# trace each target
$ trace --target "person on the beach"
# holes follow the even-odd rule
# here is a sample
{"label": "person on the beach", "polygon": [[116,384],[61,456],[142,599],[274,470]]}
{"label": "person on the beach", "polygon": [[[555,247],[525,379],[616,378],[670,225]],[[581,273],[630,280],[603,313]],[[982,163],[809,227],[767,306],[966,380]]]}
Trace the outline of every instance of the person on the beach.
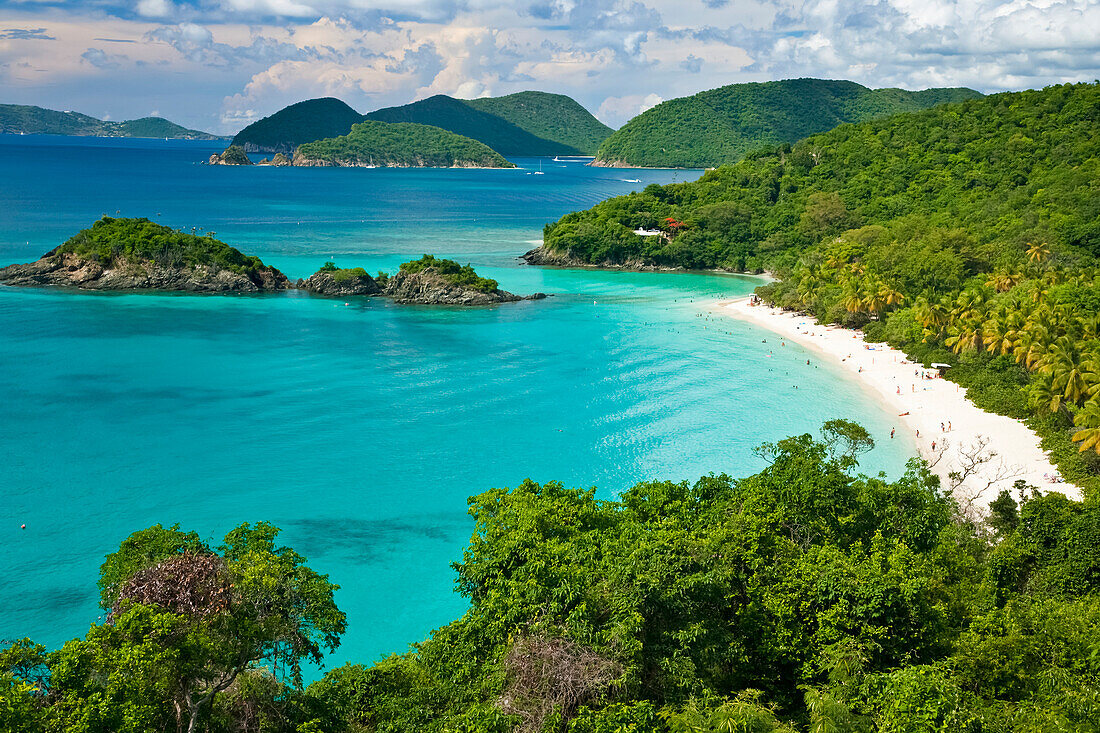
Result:
{"label": "person on the beach", "polygon": [[941,427],[941,432],[943,432],[945,431],[945,427],[943,422],[941,421],[940,425]]}
{"label": "person on the beach", "polygon": [[893,439],[895,435],[895,428],[893,428],[891,429],[890,438]]}
{"label": "person on the beach", "polygon": [[897,389],[897,394],[899,395],[901,394],[900,385]]}
{"label": "person on the beach", "polygon": [[931,444],[932,449],[933,453],[936,449],[936,442],[934,439]]}
{"label": "person on the beach", "polygon": [[919,438],[920,436],[920,434],[919,429],[916,429],[916,437]]}
{"label": "person on the beach", "polygon": [[952,430],[951,423],[950,419],[947,424],[947,430],[950,431]]}

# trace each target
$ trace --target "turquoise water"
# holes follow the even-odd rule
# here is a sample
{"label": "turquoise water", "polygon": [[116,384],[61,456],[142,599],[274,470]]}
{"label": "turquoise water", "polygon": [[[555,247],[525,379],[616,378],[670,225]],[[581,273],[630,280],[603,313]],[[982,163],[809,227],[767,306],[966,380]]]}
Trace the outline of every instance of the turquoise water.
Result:
{"label": "turquoise water", "polygon": [[749,473],[762,467],[750,449],[761,442],[812,430],[834,416],[860,419],[880,440],[863,469],[898,474],[911,445],[889,440],[890,418],[843,373],[793,345],[779,350],[766,332],[709,312],[715,300],[749,293],[758,280],[733,276],[575,271],[525,267],[515,258],[539,239],[544,222],[634,188],[692,175],[665,171],[619,171],[543,161],[544,177],[521,171],[240,169],[195,165],[215,148],[200,143],[0,137],[0,263],[33,260],[103,213],[151,217],[178,228],[201,227],[295,276],[307,276],[327,259],[376,271],[427,251],[467,261],[514,293],[553,292],[547,300],[468,310],[392,305],[377,298],[349,303],[297,294],[229,296],[83,294],[0,288],[0,576],[6,580],[0,639],[30,636],[52,647],[80,634],[98,617],[94,582],[102,557],[130,532],[154,523],[176,523],[214,539],[242,521],[268,520],[283,528],[283,539],[341,586],[337,602],[349,614],[349,632],[328,666],[400,651],[463,612],[449,563],[459,557],[472,529],[465,498],[489,488],[515,485],[526,477],[597,487],[604,498],[647,478],[692,479],[709,472]]}

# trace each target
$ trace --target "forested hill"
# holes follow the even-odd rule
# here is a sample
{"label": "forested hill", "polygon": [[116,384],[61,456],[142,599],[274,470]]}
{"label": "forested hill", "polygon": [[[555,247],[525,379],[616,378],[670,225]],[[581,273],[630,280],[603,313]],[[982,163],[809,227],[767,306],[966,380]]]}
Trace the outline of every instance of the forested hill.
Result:
{"label": "forested hill", "polygon": [[913,93],[899,89],[869,89],[853,82],[815,79],[794,79],[774,82],[735,84],[664,102],[638,115],[602,143],[597,154],[597,165],[652,167],[713,167],[738,161],[749,151],[766,144],[792,143],[811,134],[827,131],[845,123],[859,122],[908,111],[918,111],[941,103],[981,97],[981,93],[965,88],[930,89]]}
{"label": "forested hill", "polygon": [[503,97],[464,100],[438,95],[403,106],[380,109],[367,115],[368,119],[390,122],[412,122],[436,126],[481,141],[503,155],[591,155],[612,131],[593,117],[590,113],[569,97],[539,92],[524,92]]}
{"label": "forested hill", "polygon": [[489,147],[480,142],[437,127],[412,123],[390,123],[368,120],[353,125],[349,134],[302,144],[296,152],[292,164],[296,166],[355,167],[377,166],[382,167],[463,167],[510,168],[515,166]]}
{"label": "forested hill", "polygon": [[562,146],[550,150],[555,154],[594,155],[600,144],[613,133],[612,129],[602,123],[576,101],[567,96],[534,91],[529,91],[498,97],[488,97],[463,101],[471,107],[497,116],[508,121],[540,138]]}
{"label": "forested hill", "polygon": [[100,120],[90,116],[74,112],[64,112],[33,106],[0,104],[0,133],[19,134],[48,134],[80,136],[161,138],[207,140],[220,139],[217,135],[185,128],[160,117],[148,117],[120,122]]}
{"label": "forested hill", "polygon": [[[759,149],[737,164],[706,172],[698,181],[660,186],[605,201],[588,210],[570,214],[545,228],[545,247],[588,263],[617,264],[630,261],[691,268],[769,269],[788,270],[807,247],[858,226],[910,227],[914,233],[942,228],[958,233],[953,248],[969,272],[1023,261],[1026,242],[1041,239],[1068,253],[1100,253],[1100,182],[1100,87],[1093,83],[995,95],[843,127],[792,144]],[[637,228],[664,229],[665,236],[641,237],[632,233]]]}
{"label": "forested hill", "polygon": [[291,154],[300,144],[348,134],[353,124],[363,121],[364,117],[342,101],[330,97],[302,101],[287,107],[244,128],[233,139],[232,144],[240,146],[249,152],[262,152]]}

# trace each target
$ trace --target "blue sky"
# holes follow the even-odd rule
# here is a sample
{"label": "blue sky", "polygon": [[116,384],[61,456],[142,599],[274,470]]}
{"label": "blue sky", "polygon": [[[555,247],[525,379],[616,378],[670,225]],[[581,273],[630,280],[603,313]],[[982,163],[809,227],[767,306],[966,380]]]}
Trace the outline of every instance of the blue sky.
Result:
{"label": "blue sky", "polygon": [[1100,0],[866,0],[515,0],[0,0],[0,102],[32,104],[118,120],[157,114],[194,128],[229,133],[290,103],[317,96],[337,96],[363,112],[440,93],[469,98],[535,89],[571,95],[614,128],[656,102],[731,83],[807,76],[850,79],[872,87],[968,86],[986,92],[1100,78]]}

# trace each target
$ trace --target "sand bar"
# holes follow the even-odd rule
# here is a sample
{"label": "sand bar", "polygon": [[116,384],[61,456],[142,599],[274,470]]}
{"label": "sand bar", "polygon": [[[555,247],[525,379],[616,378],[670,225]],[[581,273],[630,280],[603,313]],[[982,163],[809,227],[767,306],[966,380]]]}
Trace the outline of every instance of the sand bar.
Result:
{"label": "sand bar", "polygon": [[836,326],[821,326],[810,316],[788,312],[764,304],[752,305],[749,298],[721,302],[716,311],[750,322],[834,360],[868,387],[897,417],[896,429],[915,439],[919,454],[929,462],[945,488],[956,487],[955,493],[960,502],[982,510],[1004,489],[1021,479],[1045,492],[1057,491],[1076,499],[1082,498],[1079,486],[1050,480],[1059,473],[1040,446],[1039,437],[1021,421],[983,411],[965,398],[966,390],[943,378],[884,343],[866,343],[861,332]]}

